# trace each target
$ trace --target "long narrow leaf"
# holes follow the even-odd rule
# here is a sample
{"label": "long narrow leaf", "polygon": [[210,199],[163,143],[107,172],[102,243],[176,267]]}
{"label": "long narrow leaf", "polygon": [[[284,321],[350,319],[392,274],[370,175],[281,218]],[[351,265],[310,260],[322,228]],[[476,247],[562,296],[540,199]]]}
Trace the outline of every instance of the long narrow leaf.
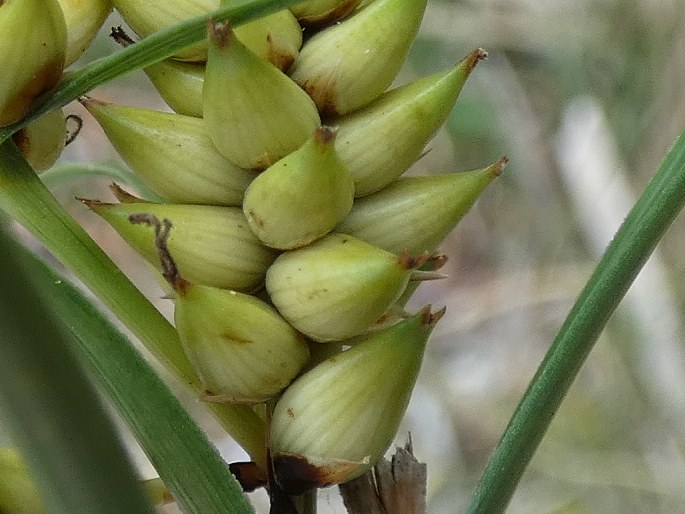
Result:
{"label": "long narrow leaf", "polygon": [[0,234],[0,347],[0,405],[12,430],[14,442],[21,450],[33,474],[48,512],[66,514],[81,513],[108,514],[153,513],[153,508],[138,486],[134,472],[112,426],[66,340],[62,324],[45,302],[39,300],[38,288],[27,271],[21,267],[5,235]]}
{"label": "long narrow leaf", "polygon": [[485,469],[467,512],[471,514],[497,514],[505,510],[522,475],[538,446],[560,404],[605,325],[653,250],[685,203],[685,131],[676,141],[655,175],[623,223],[576,302],[518,406],[503,436]]}
{"label": "long narrow leaf", "polygon": [[[141,341],[151,353],[186,385],[198,392],[202,391],[202,387],[184,352],[176,331],[123,274],[76,222],[59,204],[38,178],[10,140],[0,145],[0,208],[23,225],[59,260],[90,288]],[[222,425],[255,460],[263,460],[264,422],[250,407],[212,404],[211,408]]]}
{"label": "long narrow leaf", "polygon": [[0,144],[15,132],[45,113],[61,107],[92,90],[99,85],[119,76],[160,61],[206,38],[206,24],[209,17],[219,21],[230,20],[236,26],[299,3],[303,0],[244,0],[240,2],[233,2],[206,15],[198,16],[151,35],[136,44],[123,49],[112,55],[91,62],[62,82],[40,102],[32,108],[31,112],[22,120],[12,125],[0,129]]}
{"label": "long narrow leaf", "polygon": [[45,298],[50,298],[53,310],[68,327],[76,353],[86,362],[93,376],[131,428],[165,484],[169,489],[184,512],[199,514],[248,513],[252,511],[238,484],[212,445],[161,380],[119,331],[71,284],[39,259],[22,248],[16,248],[24,254],[25,266]]}

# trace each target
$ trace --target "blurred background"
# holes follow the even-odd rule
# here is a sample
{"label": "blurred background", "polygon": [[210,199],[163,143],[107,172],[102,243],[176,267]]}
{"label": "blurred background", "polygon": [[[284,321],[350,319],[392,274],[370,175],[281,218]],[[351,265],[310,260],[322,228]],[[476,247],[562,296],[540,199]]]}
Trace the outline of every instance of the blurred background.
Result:
{"label": "blurred background", "polygon": [[[685,123],[685,3],[680,0],[430,0],[423,26],[397,84],[450,67],[477,46],[487,49],[490,57],[473,72],[449,121],[410,173],[433,174],[480,168],[507,154],[511,162],[441,248],[451,257],[445,269],[451,278],[422,285],[410,306],[447,305],[447,313],[433,334],[415,394],[396,442],[402,445],[411,431],[416,457],[428,464],[429,513],[463,512],[490,454],[564,318],[615,231]],[[685,353],[684,349],[685,259],[685,221],[681,215],[668,233],[591,354],[524,477],[510,507],[509,513],[685,513]],[[165,314],[170,315],[172,306],[145,265],[108,227],[73,199],[77,196],[109,200],[108,179],[95,177],[53,185],[57,196]],[[78,105],[66,110],[84,117],[84,129],[61,161],[120,164],[98,126]],[[121,78],[93,92],[96,98],[156,108],[165,108],[141,71]],[[229,460],[242,459],[243,454],[206,415],[195,398],[179,392]],[[113,16],[81,63],[117,50],[107,36],[109,26],[121,24]],[[321,491],[320,512],[345,513],[335,489]],[[129,444],[146,477],[155,474],[133,442]],[[266,510],[263,496],[255,500]]]}

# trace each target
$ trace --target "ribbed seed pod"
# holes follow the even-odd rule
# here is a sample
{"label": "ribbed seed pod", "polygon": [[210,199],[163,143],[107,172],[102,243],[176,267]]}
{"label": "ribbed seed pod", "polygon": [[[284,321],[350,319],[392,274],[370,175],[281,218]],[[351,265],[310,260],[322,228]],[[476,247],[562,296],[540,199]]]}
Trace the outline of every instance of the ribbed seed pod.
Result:
{"label": "ribbed seed pod", "polygon": [[471,207],[490,182],[499,175],[508,161],[505,157],[486,168],[479,170],[430,176],[401,178],[379,192],[356,200],[350,214],[336,227],[337,231],[347,233],[393,253],[408,251],[411,255],[434,251],[441,242]]}
{"label": "ribbed seed pod", "polygon": [[197,372],[206,390],[206,401],[229,403],[255,403],[262,402],[276,395],[289,384],[309,358],[308,348],[303,336],[295,330],[271,307],[257,298],[232,291],[194,284],[187,283],[175,294],[175,317],[176,327],[189,359]]}
{"label": "ribbed seed pod", "polygon": [[317,487],[323,487],[347,481],[362,474],[376,464],[393,440],[405,411],[421,365],[427,339],[436,323],[444,313],[444,309],[432,314],[428,306],[421,312],[369,337],[352,348],[321,363],[297,379],[282,395],[273,412],[271,430],[271,453],[277,482],[288,494],[300,494]]}
{"label": "ribbed seed pod", "polygon": [[51,167],[57,160],[64,149],[66,136],[66,123],[64,115],[61,109],[57,109],[42,116],[17,132],[11,137],[27,161],[35,171],[43,171]]}
{"label": "ribbed seed pod", "polygon": [[210,204],[240,206],[247,186],[256,177],[253,172],[239,168],[218,152],[207,133],[203,119],[135,107],[114,105],[83,97],[80,101],[98,121],[112,144],[122,158],[143,182],[162,197],[176,203]]}
{"label": "ribbed seed pod", "polygon": [[286,320],[298,330],[313,339],[322,342],[346,339],[361,334],[370,328],[402,293],[408,282],[412,269],[423,264],[426,260],[414,259],[404,255],[400,257],[348,235],[335,233],[327,236],[303,248],[287,252],[279,256],[267,272],[266,287],[273,303]]}
{"label": "ribbed seed pod", "polygon": [[181,62],[173,59],[168,59],[144,68],[146,74],[169,107],[179,114],[201,118],[203,114],[202,109],[202,92],[205,68],[203,64]]}
{"label": "ribbed seed pod", "polygon": [[3,70],[0,82],[0,127],[5,126],[17,121],[25,115],[35,98],[50,89],[60,80],[64,66],[66,47],[66,24],[60,7],[56,0],[6,0],[0,3],[0,70]]}
{"label": "ribbed seed pod", "polygon": [[102,217],[132,246],[155,267],[159,268],[159,258],[150,227],[129,223],[129,215],[146,214],[170,220],[175,229],[169,238],[168,245],[182,275],[190,282],[214,287],[244,291],[254,290],[263,282],[266,271],[276,256],[275,252],[263,246],[250,230],[241,209],[233,207],[169,204],[156,204],[145,202],[137,202],[125,204],[113,204],[85,201],[86,205]]}
{"label": "ribbed seed pod", "polygon": [[214,23],[211,19],[208,25],[210,45],[203,92],[204,118],[212,140],[222,154],[239,166],[246,168],[265,168],[300,147],[321,123],[312,99],[275,67],[259,58],[238,41],[228,23]]}
{"label": "ribbed seed pod", "polygon": [[291,7],[291,10],[300,23],[305,26],[318,27],[330,25],[343,18],[353,11],[359,5],[361,0],[308,0]]}
{"label": "ribbed seed pod", "polygon": [[58,0],[66,22],[67,44],[65,62],[65,68],[78,59],[89,45],[112,10],[112,4],[110,0]]}
{"label": "ribbed seed pod", "polygon": [[379,96],[393,81],[405,59],[420,24],[426,5],[426,0],[375,0],[372,4],[340,23],[324,30],[312,37],[303,47],[298,58],[289,71],[290,76],[312,97],[323,117],[345,114],[369,103]]}
{"label": "ribbed seed pod", "polygon": [[252,230],[265,245],[280,249],[290,249],[303,246],[331,231],[339,221],[343,219],[351,209],[354,195],[354,186],[348,170],[338,157],[334,145],[335,132],[327,127],[320,127],[302,147],[279,161],[260,174],[246,190],[243,209]]}
{"label": "ribbed seed pod", "polygon": [[356,196],[364,196],[381,189],[397,178],[419,158],[426,144],[445,121],[452,110],[464,83],[479,60],[484,59],[487,54],[481,49],[477,49],[450,70],[432,75],[387,92],[365,107],[335,120],[338,130],[336,147],[342,160],[347,164],[354,179]]}

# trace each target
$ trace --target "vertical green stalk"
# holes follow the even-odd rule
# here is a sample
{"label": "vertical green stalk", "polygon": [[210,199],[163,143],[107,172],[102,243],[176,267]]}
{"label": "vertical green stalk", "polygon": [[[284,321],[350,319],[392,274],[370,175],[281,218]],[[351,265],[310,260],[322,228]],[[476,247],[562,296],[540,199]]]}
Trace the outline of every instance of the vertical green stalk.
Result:
{"label": "vertical green stalk", "polygon": [[642,195],[629,214],[604,254],[595,271],[577,300],[512,417],[480,480],[467,512],[471,514],[496,514],[505,510],[524,471],[534,454],[560,404],[605,325],[653,250],[685,203],[685,131],[676,141]]}
{"label": "vertical green stalk", "polygon": [[30,277],[12,254],[3,234],[0,234],[0,332],[0,405],[7,416],[15,444],[19,446],[34,476],[48,512],[69,514],[78,513],[109,513],[114,514],[153,513],[153,509],[139,488],[134,472],[117,437],[94,392],[70,350],[64,336],[64,328],[46,305],[40,301]]}

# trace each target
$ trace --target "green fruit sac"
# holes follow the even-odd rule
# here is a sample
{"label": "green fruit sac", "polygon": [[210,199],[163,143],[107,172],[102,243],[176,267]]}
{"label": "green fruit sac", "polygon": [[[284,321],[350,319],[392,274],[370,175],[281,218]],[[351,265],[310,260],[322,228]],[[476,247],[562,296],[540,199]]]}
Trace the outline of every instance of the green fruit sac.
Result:
{"label": "green fruit sac", "polygon": [[303,47],[298,58],[289,71],[290,77],[308,92],[325,118],[350,112],[374,100],[391,84],[403,63],[419,26],[426,4],[426,0],[375,0],[372,4],[340,23],[324,30],[312,37]]}
{"label": "green fruit sac", "polygon": [[195,368],[205,388],[208,400],[232,403],[253,403],[262,402],[274,396],[289,384],[309,358],[308,349],[303,337],[285,322],[274,309],[256,298],[231,291],[190,284],[176,295],[175,319],[177,329],[189,359]]}
{"label": "green fruit sac", "polygon": [[407,285],[411,271],[397,256],[348,235],[333,233],[308,246],[281,254],[267,272],[266,286],[272,301],[283,317],[298,330],[314,340],[322,342],[346,339],[364,333],[377,321],[401,294]]}
{"label": "green fruit sac", "polygon": [[354,192],[352,177],[346,167],[337,156],[334,145],[334,133],[329,127],[320,127],[301,148],[277,162],[259,175],[246,191],[243,209],[252,230],[266,246],[281,249],[290,249],[303,246],[331,231],[339,221],[347,215],[352,207]]}
{"label": "green fruit sac", "polygon": [[224,156],[242,168],[265,168],[299,148],[321,123],[312,99],[278,69],[256,56],[237,40],[230,25],[210,22],[208,26],[210,45],[203,89],[203,114],[209,134],[217,148]]}
{"label": "green fruit sac", "polygon": [[136,203],[120,204],[106,204],[87,201],[88,206],[110,223],[117,232],[156,268],[160,270],[160,261],[153,231],[150,227],[140,224],[132,224],[128,216],[140,214],[151,214],[162,220],[169,219],[173,227],[168,240],[168,248],[182,276],[193,283],[243,291],[252,291],[262,284],[267,269],[276,256],[275,252],[263,246],[248,228],[247,223],[240,209],[233,207],[169,204]]}
{"label": "green fruit sac", "polygon": [[[427,339],[433,327],[445,310],[432,314],[427,307],[421,312],[370,336],[350,349],[322,362],[298,378],[284,393],[277,403],[272,417],[271,436],[271,448],[277,480],[290,494],[298,494],[306,490],[352,479],[373,466],[392,442],[405,411],[420,368]],[[293,459],[299,459],[299,466],[292,466]],[[325,476],[316,472],[325,469]]]}

